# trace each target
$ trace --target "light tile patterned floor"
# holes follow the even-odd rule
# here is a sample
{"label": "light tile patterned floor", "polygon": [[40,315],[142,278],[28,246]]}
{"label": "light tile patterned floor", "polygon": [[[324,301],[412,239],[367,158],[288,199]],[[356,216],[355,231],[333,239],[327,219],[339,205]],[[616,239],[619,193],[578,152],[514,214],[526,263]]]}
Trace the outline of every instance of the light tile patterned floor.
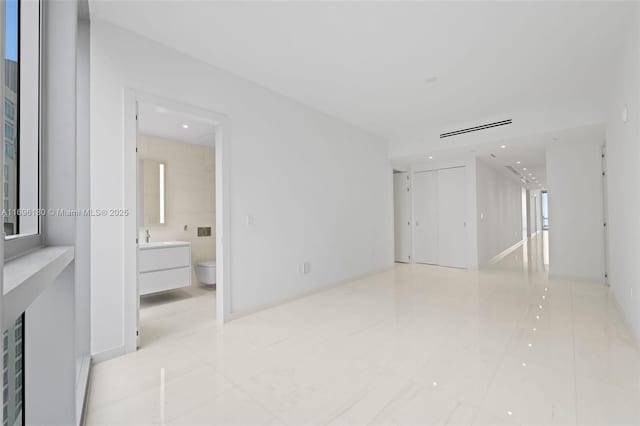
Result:
{"label": "light tile patterned floor", "polygon": [[589,283],[547,279],[540,241],[535,241],[518,250],[493,267],[479,271],[450,269],[421,265],[405,265],[246,317],[218,328],[214,320],[214,292],[201,290],[174,296],[178,301],[146,305],[142,313],[143,347],[139,352],[95,365],[87,421],[89,425],[367,425],[640,425],[640,352],[607,287]]}

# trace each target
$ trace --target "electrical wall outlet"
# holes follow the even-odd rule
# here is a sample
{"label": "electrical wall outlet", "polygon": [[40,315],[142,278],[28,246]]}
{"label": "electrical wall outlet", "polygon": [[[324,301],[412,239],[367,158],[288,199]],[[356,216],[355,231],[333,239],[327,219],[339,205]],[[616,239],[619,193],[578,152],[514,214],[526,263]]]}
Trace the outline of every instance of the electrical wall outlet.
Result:
{"label": "electrical wall outlet", "polygon": [[303,274],[301,275],[308,274],[311,272],[311,266],[309,262],[305,262],[297,265],[297,270],[298,274]]}

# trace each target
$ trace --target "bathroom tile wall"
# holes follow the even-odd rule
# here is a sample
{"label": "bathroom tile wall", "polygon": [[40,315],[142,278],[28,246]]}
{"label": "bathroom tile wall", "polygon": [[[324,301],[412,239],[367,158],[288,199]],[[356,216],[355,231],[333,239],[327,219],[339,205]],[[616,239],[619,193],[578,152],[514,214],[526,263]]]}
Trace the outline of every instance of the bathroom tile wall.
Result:
{"label": "bathroom tile wall", "polygon": [[[144,226],[139,230],[142,237],[147,228],[149,229],[152,241],[168,241],[173,240],[190,241],[192,249],[192,266],[203,260],[215,259],[215,159],[213,147],[182,142],[149,135],[139,134],[138,139],[139,159],[154,159],[165,163],[166,204],[164,225]],[[199,227],[212,227],[211,237],[197,237],[197,229]],[[195,273],[192,267],[192,284],[197,284]]]}

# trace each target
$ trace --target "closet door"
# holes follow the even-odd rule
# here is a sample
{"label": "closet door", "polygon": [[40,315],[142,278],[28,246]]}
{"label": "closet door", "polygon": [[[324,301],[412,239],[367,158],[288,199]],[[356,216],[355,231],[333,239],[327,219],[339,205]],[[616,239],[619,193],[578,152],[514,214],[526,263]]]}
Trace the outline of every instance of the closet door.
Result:
{"label": "closet door", "polygon": [[438,170],[438,183],[437,187],[438,211],[438,256],[439,264],[443,266],[467,268],[467,255],[466,251],[467,243],[466,218],[466,188],[465,167]]}
{"label": "closet door", "polygon": [[411,251],[411,209],[410,186],[409,173],[394,173],[394,200],[395,242],[395,261],[407,263],[411,261],[410,255]]}
{"label": "closet door", "polygon": [[426,172],[419,172],[414,174],[414,190],[413,195],[414,199],[415,251],[415,263],[439,264],[438,245],[438,171],[428,171]]}

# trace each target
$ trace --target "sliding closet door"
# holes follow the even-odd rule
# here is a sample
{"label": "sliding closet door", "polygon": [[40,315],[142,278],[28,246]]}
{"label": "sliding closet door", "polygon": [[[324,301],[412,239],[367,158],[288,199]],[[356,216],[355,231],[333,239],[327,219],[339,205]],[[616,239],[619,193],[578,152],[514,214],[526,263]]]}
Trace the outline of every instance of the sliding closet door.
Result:
{"label": "sliding closet door", "polygon": [[414,173],[414,190],[413,195],[414,199],[415,249],[415,262],[419,263],[434,264],[439,264],[438,253],[438,172],[436,171]]}
{"label": "sliding closet door", "polygon": [[411,209],[410,186],[409,173],[394,173],[394,204],[395,236],[395,261],[407,263],[411,261],[410,255],[411,251]]}
{"label": "sliding closet door", "polygon": [[438,171],[438,226],[439,230],[438,247],[438,263],[443,266],[467,268],[466,249],[467,245],[466,222],[466,189],[465,167],[457,168],[443,169]]}

